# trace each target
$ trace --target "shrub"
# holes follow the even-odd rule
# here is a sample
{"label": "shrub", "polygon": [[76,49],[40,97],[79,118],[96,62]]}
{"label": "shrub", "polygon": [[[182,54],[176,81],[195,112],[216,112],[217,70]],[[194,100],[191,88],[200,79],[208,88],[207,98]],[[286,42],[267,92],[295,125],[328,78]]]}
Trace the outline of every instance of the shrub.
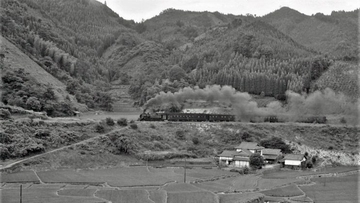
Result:
{"label": "shrub", "polygon": [[329,150],[333,150],[335,148],[333,146],[329,146],[328,148]]}
{"label": "shrub", "polygon": [[154,124],[150,124],[150,126],[149,127],[153,129],[157,128],[156,127]]}
{"label": "shrub", "polygon": [[340,123],[345,124],[347,123],[345,118],[343,116],[340,120]]}
{"label": "shrub", "polygon": [[132,123],[131,122],[130,127],[135,130],[138,129],[138,125],[136,123]]}
{"label": "shrub", "polygon": [[244,175],[245,174],[248,174],[249,172],[249,168],[247,167],[246,166],[243,170]]}
{"label": "shrub", "polygon": [[185,140],[186,139],[184,131],[180,130],[177,130],[175,134],[175,138],[179,140]]}
{"label": "shrub", "polygon": [[117,122],[118,125],[121,126],[127,126],[128,125],[127,120],[126,118],[120,118]]}
{"label": "shrub", "polygon": [[10,119],[11,114],[9,110],[5,109],[0,109],[0,118],[3,119]]}
{"label": "shrub", "polygon": [[252,142],[253,141],[252,137],[248,132],[244,132],[242,136],[241,135],[241,139],[248,142]]}
{"label": "shrub", "polygon": [[196,137],[192,138],[192,141],[194,145],[198,145],[200,142],[198,138],[199,137]]}
{"label": "shrub", "polygon": [[98,133],[104,133],[105,131],[105,126],[104,128],[103,124],[100,123],[95,126],[95,131]]}
{"label": "shrub", "polygon": [[113,126],[114,125],[114,121],[111,117],[107,117],[106,120],[105,120],[107,125],[109,126]]}
{"label": "shrub", "polygon": [[281,149],[282,153],[291,153],[291,149],[289,145],[288,145],[280,138],[276,137],[272,137],[272,138],[260,141],[260,145],[266,148],[268,148]]}
{"label": "shrub", "polygon": [[135,121],[134,120],[130,120],[129,124],[130,123],[135,123]]}
{"label": "shrub", "polygon": [[252,154],[250,157],[250,162],[249,162],[251,167],[254,169],[261,169],[264,164],[264,160],[262,156],[260,154],[254,153],[256,154]]}

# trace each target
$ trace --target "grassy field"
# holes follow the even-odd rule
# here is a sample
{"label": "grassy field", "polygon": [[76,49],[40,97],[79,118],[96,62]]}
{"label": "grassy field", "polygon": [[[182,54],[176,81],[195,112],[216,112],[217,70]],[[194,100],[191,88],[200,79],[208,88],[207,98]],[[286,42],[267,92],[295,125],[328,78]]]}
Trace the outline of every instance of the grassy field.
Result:
{"label": "grassy field", "polygon": [[61,196],[66,196],[83,197],[92,197],[94,193],[95,193],[97,189],[77,189],[71,188],[73,189],[63,189],[58,191],[57,194]]}
{"label": "grassy field", "polygon": [[37,172],[38,175],[41,180],[45,183],[60,183],[79,184],[83,184],[98,185],[104,182],[90,176],[86,176],[74,170],[53,170],[51,171],[45,171]]}
{"label": "grassy field", "polygon": [[120,203],[124,202],[125,203],[130,202],[153,203],[152,200],[149,199],[149,193],[145,190],[101,190],[97,192],[96,192],[95,196],[108,200],[114,203],[118,202]]}
{"label": "grassy field", "polygon": [[313,170],[304,170],[306,171],[300,170],[272,170],[264,171],[263,176],[263,178],[268,179],[280,179],[295,178],[301,176],[305,176],[321,174],[336,173],[346,173],[346,172],[359,170],[359,167],[355,166],[339,166],[337,167],[326,167],[315,171]]}
{"label": "grassy field", "polygon": [[260,192],[268,196],[283,197],[291,197],[303,195],[303,192],[295,185],[289,185],[291,186],[282,187],[274,189],[264,191]]}
{"label": "grassy field", "polygon": [[219,197],[219,203],[246,203],[252,200],[259,200],[253,202],[263,202],[264,196],[263,194],[259,193],[243,193],[241,194],[224,194],[218,195]]}
{"label": "grassy field", "polygon": [[359,182],[360,174],[359,173],[347,176],[337,177],[330,177],[314,178],[312,179],[316,184],[309,186],[299,186],[306,194],[310,198],[316,202],[325,203],[325,202],[338,203],[354,203],[359,202]]}
{"label": "grassy field", "polygon": [[219,201],[218,200],[217,196],[213,193],[206,191],[197,191],[195,192],[168,192],[167,195],[167,202],[172,203],[216,203]]}
{"label": "grassy field", "polygon": [[40,183],[40,181],[35,174],[34,171],[20,171],[22,172],[12,173],[1,173],[0,176],[0,182],[3,183],[29,183],[27,182],[34,183]]}
{"label": "grassy field", "polygon": [[[65,202],[78,203],[97,203],[104,202],[99,199],[94,197],[79,197],[59,196],[55,193],[61,188],[57,187],[40,187],[32,186],[29,188],[23,188],[22,202],[31,203],[61,203]],[[0,197],[2,203],[17,203],[20,201],[19,194],[19,188],[4,188],[0,190],[1,199]]]}

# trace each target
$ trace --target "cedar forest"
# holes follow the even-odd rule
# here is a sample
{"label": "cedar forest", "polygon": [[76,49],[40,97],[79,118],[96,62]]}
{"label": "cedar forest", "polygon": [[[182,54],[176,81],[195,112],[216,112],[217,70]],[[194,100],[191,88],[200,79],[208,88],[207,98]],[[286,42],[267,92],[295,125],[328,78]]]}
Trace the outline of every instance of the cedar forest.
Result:
{"label": "cedar forest", "polygon": [[[262,17],[225,15],[217,12],[194,12],[169,9],[150,19],[139,23],[122,18],[105,5],[94,0],[2,0],[1,5],[1,30],[4,37],[19,48],[45,70],[64,83],[68,92],[76,97],[79,103],[86,104],[89,108],[111,110],[113,98],[107,91],[111,89],[111,84],[129,85],[129,94],[137,106],[141,106],[161,91],[175,92],[184,87],[193,86],[203,87],[214,84],[230,85],[240,91],[252,94],[273,97],[279,100],[286,100],[285,91],[289,90],[308,93],[328,87],[357,99],[358,91],[356,74],[347,74],[357,70],[357,34],[352,25],[357,23],[358,10],[350,12],[337,11],[328,16],[321,14],[307,16],[289,8],[282,8]],[[57,102],[51,88],[38,86],[36,79],[30,78],[22,71],[10,70],[1,62],[3,89],[1,102],[38,111],[44,111],[53,116],[65,116],[71,114],[72,106],[70,102]],[[290,16],[288,26],[311,19],[314,27],[320,24],[334,27],[338,34],[346,33],[346,38],[339,40],[323,35],[327,47],[320,43],[311,46],[302,38],[297,38],[289,29],[281,30],[279,18]],[[310,26],[307,31],[309,35],[306,39],[319,35],[320,31]]]}

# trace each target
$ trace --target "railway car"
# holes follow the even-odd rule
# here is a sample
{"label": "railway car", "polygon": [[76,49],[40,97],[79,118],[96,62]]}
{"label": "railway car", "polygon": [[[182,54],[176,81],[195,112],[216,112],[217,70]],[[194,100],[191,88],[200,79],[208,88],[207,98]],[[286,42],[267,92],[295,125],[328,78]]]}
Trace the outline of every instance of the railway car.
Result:
{"label": "railway car", "polygon": [[138,120],[141,121],[166,121],[164,120],[171,121],[185,121],[202,122],[206,121],[215,122],[224,122],[235,121],[235,116],[233,115],[219,114],[213,114],[193,113],[151,113],[153,114],[147,113],[142,113],[139,118]]}

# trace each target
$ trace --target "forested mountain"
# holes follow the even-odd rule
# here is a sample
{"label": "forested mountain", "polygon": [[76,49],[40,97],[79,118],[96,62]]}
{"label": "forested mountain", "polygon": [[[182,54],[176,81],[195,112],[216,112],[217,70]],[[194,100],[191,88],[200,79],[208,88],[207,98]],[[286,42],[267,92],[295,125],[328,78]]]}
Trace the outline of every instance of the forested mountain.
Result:
{"label": "forested mountain", "polygon": [[[348,67],[350,62],[356,59],[353,30],[355,12],[335,12],[330,16],[307,16],[288,8],[283,8],[263,17],[225,15],[217,12],[194,12],[168,9],[153,18],[140,23],[125,20],[105,5],[95,0],[4,0],[0,3],[2,36],[15,45],[46,71],[66,85],[66,91],[75,96],[78,102],[86,104],[90,108],[111,110],[113,98],[108,92],[113,84],[129,85],[129,93],[136,105],[141,105],[161,91],[176,91],[183,87],[196,85],[202,87],[213,84],[230,85],[241,91],[284,99],[284,92],[289,89],[298,92],[304,91],[311,92],[318,88],[324,88],[328,86],[330,75],[322,77],[323,73],[337,71],[338,67]],[[21,85],[11,91],[4,86],[3,95],[12,95],[15,100],[7,100],[2,97],[3,103],[33,108],[25,103],[31,97],[35,97],[41,104],[36,110],[45,110],[46,103],[41,95],[23,95]],[[3,63],[2,66],[6,73],[13,74],[13,70]],[[1,80],[12,83],[4,73]],[[8,54],[1,52],[6,59]],[[337,60],[346,60],[337,64]],[[333,34],[332,29],[338,31]],[[342,91],[341,87],[336,91]]]}
{"label": "forested mountain", "polygon": [[284,7],[263,17],[262,19],[275,27],[299,43],[303,45],[326,54],[333,55],[333,56],[347,60],[354,60],[357,58],[358,26],[358,19],[359,9],[350,12],[338,11],[334,11],[329,15],[325,15],[321,13],[316,13],[315,15],[309,16],[302,14],[297,11],[287,7]]}

